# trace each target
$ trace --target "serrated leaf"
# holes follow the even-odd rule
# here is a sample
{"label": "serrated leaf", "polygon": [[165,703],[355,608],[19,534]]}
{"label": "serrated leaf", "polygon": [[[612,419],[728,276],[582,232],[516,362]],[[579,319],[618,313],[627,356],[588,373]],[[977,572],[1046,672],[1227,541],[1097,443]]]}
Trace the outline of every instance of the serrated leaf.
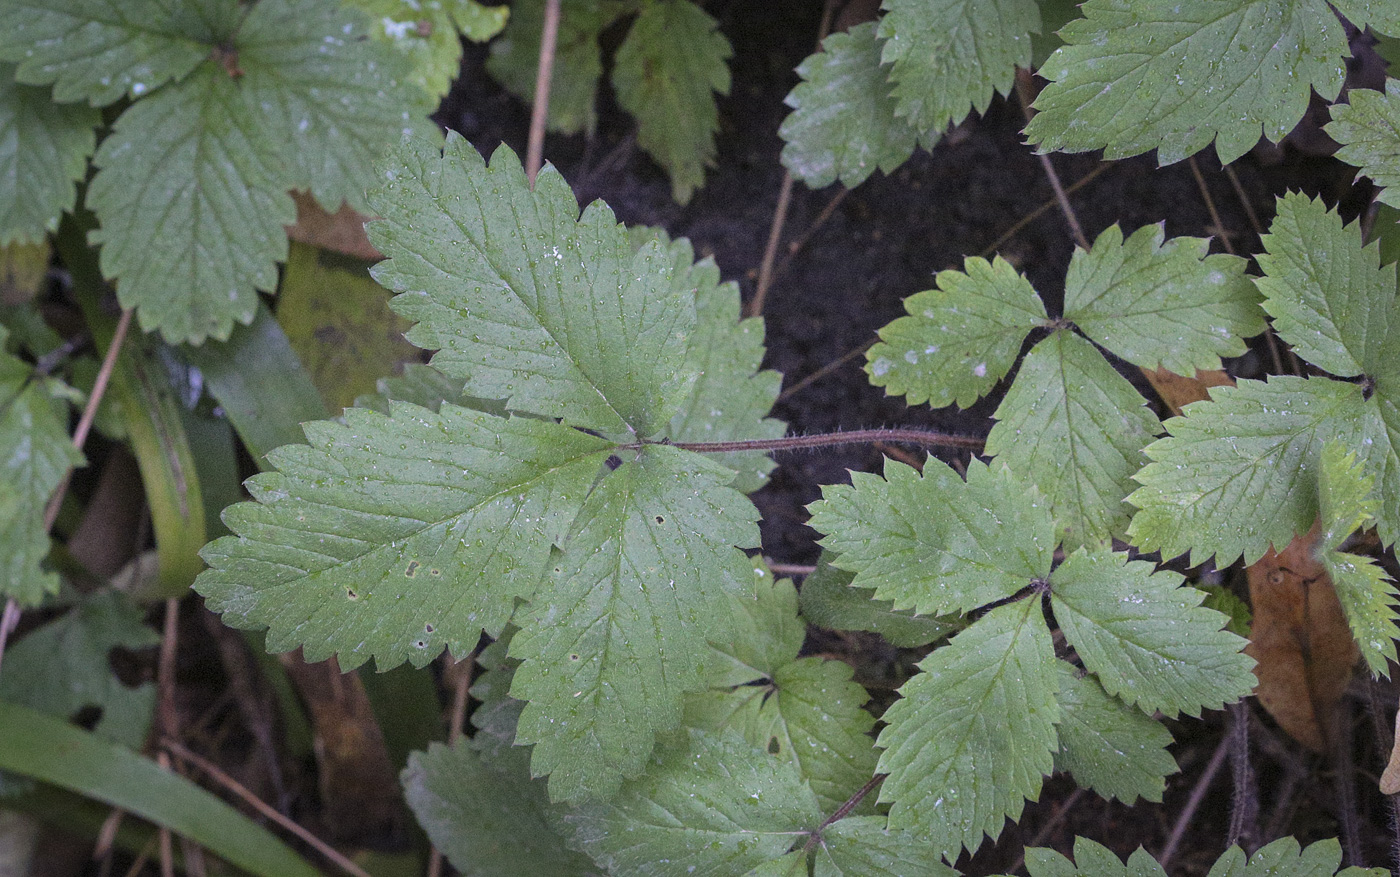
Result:
{"label": "serrated leaf", "polygon": [[422,4],[419,0],[347,0],[370,18],[369,34],[385,41],[409,60],[412,70],[408,78],[435,98],[444,97],[458,74],[462,54],[461,35],[478,42],[485,42],[504,28],[509,16],[507,6],[484,6],[472,0],[459,0],[455,2]]}
{"label": "serrated leaf", "polygon": [[696,376],[683,361],[695,319],[693,297],[672,284],[672,262],[657,242],[633,254],[625,232],[605,205],[595,201],[579,220],[575,196],[558,173],[546,168],[531,191],[517,157],[507,148],[498,149],[489,168],[470,143],[450,134],[444,154],[419,141],[400,147],[387,171],[388,185],[372,194],[373,207],[384,219],[368,226],[372,243],[389,257],[372,272],[379,282],[403,294],[393,300],[394,310],[418,324],[406,335],[416,346],[438,350],[431,362],[444,373],[464,381],[465,391],[479,397],[506,399],[509,407],[608,432],[651,436],[667,424],[690,391]]}
{"label": "serrated leaf", "polygon": [[909,316],[899,318],[880,330],[881,341],[868,352],[866,369],[873,385],[883,386],[890,395],[905,395],[910,405],[925,402],[936,408],[955,403],[962,408],[969,407],[1005,376],[1015,362],[1027,332],[1048,321],[1044,306],[1027,280],[1000,256],[990,263],[976,256],[965,260],[964,271],[944,270],[936,276],[937,289],[917,293],[903,302]]}
{"label": "serrated leaf", "polygon": [[619,105],[638,119],[637,143],[670,174],[673,198],[683,205],[704,182],[705,168],[713,163],[715,154],[714,136],[719,127],[718,110],[715,94],[727,95],[731,86],[727,62],[733,53],[729,42],[718,30],[718,22],[691,0],[658,0],[644,4],[615,56],[612,78]]}
{"label": "serrated leaf", "polygon": [[586,795],[606,795],[643,768],[656,735],[680,725],[683,694],[701,688],[707,639],[724,640],[731,632],[729,595],[752,593],[752,564],[738,548],[758,545],[757,512],[743,495],[725,486],[729,471],[695,454],[656,444],[637,454],[603,479],[584,501],[562,555],[554,561],[548,590],[530,606],[511,645],[511,653],[524,661],[514,678],[512,696],[529,702],[520,720],[518,743],[535,745],[531,769],[537,774],[550,773],[550,796],[555,800],[574,800]]}
{"label": "serrated leaf", "polygon": [[1092,789],[1104,798],[1116,798],[1130,806],[1139,798],[1160,803],[1165,787],[1165,777],[1179,770],[1168,748],[1173,738],[1161,722],[1108,695],[1096,679],[1080,675],[1068,664],[1061,660],[1059,698],[1061,721],[1057,728],[1059,747],[1056,757],[1056,769],[1070,772],[1079,785]]}
{"label": "serrated leaf", "polygon": [[820,543],[838,554],[832,564],[855,573],[852,587],[873,588],[878,599],[891,600],[895,609],[913,608],[921,616],[965,612],[1013,595],[1033,581],[1049,575],[1055,543],[1052,522],[1043,500],[1010,475],[1002,465],[993,470],[974,458],[968,465],[966,481],[940,460],[929,457],[922,475],[903,463],[886,460],[884,478],[865,473],[852,473],[852,486],[833,485],[822,488],[824,499],[810,506],[812,527],[825,534]]}
{"label": "serrated leaf", "polygon": [[850,586],[855,574],[831,566],[829,553],[822,553],[816,570],[804,580],[799,595],[802,614],[810,623],[831,629],[868,631],[880,634],[893,645],[904,648],[915,648],[935,642],[960,629],[963,625],[954,616],[930,617],[918,615],[908,610],[895,610],[891,601],[876,599],[870,590]]}
{"label": "serrated leaf", "polygon": [[1052,769],[1060,711],[1056,699],[1058,685],[1053,646],[1037,599],[1027,599],[994,609],[919,664],[921,671],[901,689],[902,698],[885,713],[886,726],[877,742],[884,750],[877,769],[889,774],[880,791],[880,801],[891,803],[890,828],[916,830],[927,837],[933,851],[952,861],[964,849],[976,851],[985,835],[996,837],[1007,818],[1018,819],[1026,799],[1037,799],[1044,776]]}
{"label": "serrated leaf", "polygon": [[62,0],[55,2],[8,0],[0,7],[7,24],[0,36],[0,59],[19,63],[18,81],[39,85],[54,84],[54,99],[61,102],[86,101],[95,106],[107,105],[125,96],[137,98],[173,80],[181,80],[209,57],[210,47],[231,35],[244,11],[233,0],[195,0],[173,3],[156,0]]}
{"label": "serrated leaf", "polygon": [[44,242],[46,232],[56,231],[60,214],[72,209],[76,195],[76,181],[82,178],[96,145],[95,129],[102,119],[97,111],[79,104],[54,104],[48,90],[15,83],[13,66],[0,63],[0,182],[0,245]]}
{"label": "serrated leaf", "polygon": [[201,554],[210,565],[194,586],[230,626],[270,628],[266,647],[275,653],[302,645],[308,662],[336,655],[346,671],[373,657],[382,670],[406,660],[421,668],[448,647],[455,655],[467,655],[483,630],[497,635],[514,611],[516,599],[529,599],[541,583],[552,545],[560,542],[609,452],[606,442],[554,424],[521,418],[505,419],[445,404],[439,414],[397,402],[390,416],[349,408],[344,426],[322,421],[305,426],[309,445],[287,445],[268,454],[278,471],[257,475],[247,483],[256,503],[244,503],[225,510],[224,521],[236,535],[212,542]]}
{"label": "serrated leaf", "polygon": [[1317,548],[1317,557],[1329,575],[1356,643],[1373,675],[1389,677],[1389,662],[1397,659],[1395,641],[1400,635],[1396,605],[1400,598],[1385,571],[1373,558],[1340,552],[1340,547],[1349,536],[1371,520],[1379,502],[1372,498],[1373,478],[1365,476],[1354,455],[1335,442],[1329,442],[1322,450],[1319,472],[1319,496],[1321,535]]}
{"label": "serrated leaf", "polygon": [[139,749],[147,736],[156,699],[156,686],[149,681],[128,688],[115,676],[108,655],[115,648],[138,649],[159,645],[160,637],[143,624],[143,610],[118,592],[108,590],[81,599],[69,612],[24,636],[5,652],[5,673],[0,678],[0,699],[65,719],[72,718],[85,708],[98,708],[100,717],[92,732],[133,749]]}
{"label": "serrated leaf", "polygon": [[1207,608],[1219,612],[1228,619],[1225,629],[1242,637],[1248,637],[1251,629],[1252,614],[1248,605],[1231,591],[1222,585],[1194,585],[1207,596],[1201,605]]}
{"label": "serrated leaf", "polygon": [[647,877],[681,873],[707,877],[742,874],[771,860],[781,858],[806,832],[817,828],[822,819],[816,800],[791,764],[775,759],[732,734],[721,735],[694,730],[658,752],[645,776],[627,783],[609,802],[584,804],[564,819],[573,828],[573,843],[591,855],[607,872]]}
{"label": "serrated leaf", "polygon": [[705,674],[708,685],[714,688],[732,688],[770,677],[779,668],[797,659],[806,635],[806,626],[798,615],[798,594],[790,579],[776,579],[761,560],[754,564],[752,592],[733,597],[728,611],[733,636],[710,642],[711,660]]}
{"label": "serrated leaf", "polygon": [[[1365,404],[1359,444],[1347,445],[1359,450],[1365,471],[1377,480],[1377,495],[1382,499],[1375,512],[1375,525],[1383,543],[1391,546],[1400,540],[1400,374],[1383,373],[1377,378],[1375,394]],[[1382,353],[1382,360],[1394,363],[1400,370],[1400,349]],[[1392,342],[1400,342],[1400,331],[1392,337]]]}
{"label": "serrated leaf", "polygon": [[1025,864],[1030,877],[1113,877],[1166,877],[1166,873],[1154,859],[1140,848],[1131,854],[1126,864],[1107,848],[1085,837],[1076,837],[1073,862],[1056,851],[1042,848],[1027,848]]}
{"label": "serrated leaf", "polygon": [[1139,508],[1127,532],[1132,543],[1145,552],[1161,551],[1166,558],[1190,553],[1192,566],[1215,556],[1217,566],[1225,566],[1243,555],[1247,564],[1256,561],[1271,545],[1282,546],[1311,527],[1318,511],[1316,472],[1321,448],[1333,438],[1350,447],[1360,447],[1363,405],[1359,386],[1329,380],[1276,376],[1266,382],[1242,381],[1238,386],[1213,389],[1211,401],[1189,404],[1182,415],[1164,423],[1169,435],[1144,449],[1151,462],[1133,477],[1142,485],[1126,499]]}
{"label": "serrated leaf", "polygon": [[1400,81],[1387,78],[1384,92],[1358,88],[1348,92],[1346,104],[1335,104],[1330,111],[1332,121],[1323,129],[1342,145],[1334,157],[1356,167],[1382,189],[1376,197],[1381,202],[1400,207],[1400,151]]}
{"label": "serrated leaf", "polygon": [[923,839],[913,832],[888,828],[884,817],[860,816],[841,819],[822,829],[819,844],[813,851],[815,863],[814,877],[957,877],[958,872],[941,862]]}
{"label": "serrated leaf", "polygon": [[1205,594],[1191,587],[1181,587],[1183,576],[1167,570],[1154,572],[1152,563],[1128,560],[1125,553],[1080,550],[1068,557],[1052,576],[1050,603],[1062,633],[1107,692],[1150,714],[1157,710],[1173,718],[1181,711],[1196,717],[1203,708],[1215,709],[1248,695],[1254,689],[1253,660],[1240,653],[1247,641],[1222,629],[1227,617],[1200,606]]}
{"label": "serrated leaf", "polygon": [[1081,6],[1082,17],[1058,31],[1067,44],[1050,57],[1038,73],[1052,80],[1033,104],[1038,113],[1025,130],[1028,139],[1043,151],[1078,152],[1102,148],[1106,158],[1117,159],[1157,149],[1159,164],[1175,163],[1214,142],[1222,164],[1231,162],[1253,147],[1262,135],[1276,143],[1302,119],[1312,89],[1328,101],[1335,98],[1344,79],[1345,31],[1324,0],[1139,0],[1130,4],[1106,0],[1090,0]]}
{"label": "serrated leaf", "polygon": [[988,435],[984,450],[1036,485],[1048,501],[1063,540],[1071,547],[1122,537],[1131,515],[1124,500],[1132,488],[1132,479],[1143,463],[1142,451],[1161,426],[1138,391],[1110,365],[1090,343],[1070,332],[1058,331],[1038,343],[1024,359],[1015,380],[993,416],[998,420]]}
{"label": "serrated leaf", "polygon": [[531,781],[528,772],[509,770],[487,761],[464,740],[451,748],[435,743],[425,752],[414,752],[401,776],[406,801],[436,849],[442,851],[464,877],[514,877],[521,874],[547,874],[562,877],[586,877],[597,873],[590,859],[567,848],[547,815],[548,801],[543,781]]}
{"label": "serrated leaf", "polygon": [[391,401],[406,402],[437,412],[443,402],[505,417],[509,415],[503,404],[497,400],[484,400],[461,393],[460,382],[450,378],[431,366],[419,363],[407,363],[399,376],[378,379],[375,392],[355,398],[354,407],[367,408],[386,415],[391,412]]}
{"label": "serrated leaf", "polygon": [[[1301,850],[1298,841],[1291,837],[1283,837],[1265,846],[1248,859],[1238,846],[1233,846],[1220,857],[1210,871],[1208,877],[1334,877],[1342,859],[1341,847],[1337,840],[1331,839],[1316,842]],[[1382,868],[1365,869],[1353,867],[1341,871],[1342,877],[1383,877],[1390,872]]]}
{"label": "serrated leaf", "polygon": [[1161,224],[1140,228],[1125,240],[1117,224],[1102,232],[1088,252],[1076,249],[1066,276],[1065,318],[1074,322],[1087,336],[1125,360],[1148,370],[1162,368],[1181,374],[1221,368],[1220,357],[1243,355],[1246,349],[1243,339],[1259,334],[1266,328],[1257,292],[1244,273],[1245,259],[1225,254],[1208,255],[1209,239],[1178,237],[1164,242],[1164,228]]}
{"label": "serrated leaf", "polygon": [[1344,227],[1341,218],[1320,201],[1292,192],[1278,200],[1278,212],[1262,242],[1266,251],[1256,256],[1265,276],[1255,281],[1264,295],[1264,308],[1273,317],[1275,330],[1300,356],[1337,376],[1375,375],[1396,368],[1383,355],[1393,327],[1400,328],[1400,306],[1397,302],[1395,267],[1379,265],[1377,246],[1362,247],[1359,225]]}
{"label": "serrated leaf", "polygon": [[785,143],[781,156],[782,164],[798,179],[815,189],[840,181],[848,188],[856,187],[878,169],[888,175],[909,158],[919,140],[918,132],[895,113],[896,103],[888,78],[889,69],[879,63],[883,42],[876,35],[876,23],[869,22],[826,37],[821,50],[805,59],[795,70],[802,80],[784,100],[794,110],[784,121],[778,133]]}
{"label": "serrated leaf", "polygon": [[886,0],[878,34],[885,40],[882,61],[893,66],[891,77],[898,114],[917,130],[937,136],[950,124],[959,124],[972,109],[984,113],[996,91],[1007,95],[1014,80],[1015,68],[1029,66],[1032,54],[1031,34],[1041,31],[1039,5],[1033,0],[994,0],[985,3],[966,0]]}

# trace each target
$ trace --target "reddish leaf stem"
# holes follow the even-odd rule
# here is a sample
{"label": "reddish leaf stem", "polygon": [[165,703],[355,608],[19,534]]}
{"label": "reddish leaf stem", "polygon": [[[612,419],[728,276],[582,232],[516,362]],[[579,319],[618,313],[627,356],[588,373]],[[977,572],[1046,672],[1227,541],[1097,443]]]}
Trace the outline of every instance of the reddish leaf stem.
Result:
{"label": "reddish leaf stem", "polygon": [[[981,438],[959,436],[927,430],[908,428],[871,429],[778,438],[705,442],[664,442],[670,446],[699,453],[721,453],[745,451],[761,451],[776,452],[855,444],[886,442],[917,445],[923,447],[949,447],[982,451],[985,441]],[[639,450],[649,444],[659,444],[663,442],[639,441],[618,446],[620,450]]]}

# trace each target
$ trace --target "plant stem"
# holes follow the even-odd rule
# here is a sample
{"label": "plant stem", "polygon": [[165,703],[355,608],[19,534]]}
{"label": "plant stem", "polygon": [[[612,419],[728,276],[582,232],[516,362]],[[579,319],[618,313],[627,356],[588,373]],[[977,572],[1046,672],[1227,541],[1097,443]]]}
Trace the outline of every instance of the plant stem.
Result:
{"label": "plant stem", "polygon": [[959,436],[927,430],[908,428],[870,429],[779,438],[705,442],[669,442],[641,441],[619,445],[618,450],[640,450],[650,444],[660,444],[700,453],[721,453],[745,451],[761,451],[776,452],[855,444],[886,442],[918,445],[924,447],[948,447],[970,449],[979,453],[986,442],[981,438]]}
{"label": "plant stem", "polygon": [[546,0],[546,4],[528,142],[525,168],[530,185],[533,190],[536,177],[543,163],[542,150],[548,114],[549,96],[556,50],[560,16],[560,0]]}
{"label": "plant stem", "polygon": [[872,791],[886,778],[887,774],[880,773],[874,776],[824,821],[819,828],[811,833],[804,849],[809,851],[820,843],[823,830],[838,821],[846,817]]}

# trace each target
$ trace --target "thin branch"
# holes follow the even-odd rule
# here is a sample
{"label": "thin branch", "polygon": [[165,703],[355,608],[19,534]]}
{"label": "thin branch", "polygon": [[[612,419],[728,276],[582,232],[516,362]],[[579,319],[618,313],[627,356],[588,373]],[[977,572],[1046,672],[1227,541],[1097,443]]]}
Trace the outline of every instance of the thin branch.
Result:
{"label": "thin branch", "polygon": [[527,149],[526,172],[532,190],[536,177],[543,163],[542,151],[547,119],[552,71],[556,53],[560,14],[560,0],[546,0],[539,58]]}
{"label": "thin branch", "polygon": [[1259,793],[1251,759],[1249,736],[1250,713],[1246,701],[1237,701],[1229,706],[1226,712],[1227,738],[1230,742],[1230,752],[1233,786],[1233,793],[1227,846],[1238,844],[1249,854],[1254,853],[1255,839],[1258,835]]}
{"label": "thin branch", "polygon": [[789,207],[793,184],[792,174],[785,170],[768,238],[762,258],[754,295],[746,308],[746,315],[751,317],[761,315],[774,274],[774,265],[782,233]]}
{"label": "thin branch", "polygon": [[1009,874],[1019,871],[1024,866],[1026,849],[1041,846],[1055,829],[1062,823],[1079,800],[1087,791],[1085,787],[1076,787],[1072,793],[1058,806],[1050,819],[1038,830],[1029,843],[1023,844],[1020,856],[1007,872]]}
{"label": "thin branch", "polygon": [[1163,870],[1167,869],[1197,810],[1204,799],[1209,788],[1225,761],[1230,749],[1228,736],[1221,740],[1208,764],[1179,815],[1166,845],[1157,859]]}
{"label": "thin branch", "polygon": [[1228,254],[1235,255],[1235,250],[1212,197],[1203,175],[1200,170],[1194,154],[1188,158],[1188,164],[1209,214],[1214,228],[1218,232],[1222,245]]}
{"label": "thin branch", "polygon": [[874,776],[845,802],[814,831],[809,836],[804,851],[811,851],[821,840],[823,830],[838,821],[849,815],[860,802],[886,778],[887,774],[880,773]]}
{"label": "thin branch", "polygon": [[[747,451],[777,452],[825,447],[882,442],[910,444],[926,447],[953,447],[981,452],[985,439],[952,435],[926,430],[907,428],[888,429],[872,429],[780,438],[706,442],[664,442],[669,446],[700,453],[723,453]],[[618,450],[640,450],[648,445],[659,443],[643,441],[619,445]]]}
{"label": "thin branch", "polygon": [[[992,255],[1001,245],[1014,236],[1024,227],[1038,218],[1050,209],[1059,203],[1057,198],[1053,197],[1047,200],[1034,210],[1022,217],[979,254],[984,258]],[[1100,164],[1064,190],[1066,196],[1074,193],[1114,166],[1112,162],[1105,162]]]}
{"label": "thin branch", "polygon": [[[1079,222],[1065,190],[1048,156],[1043,153],[1037,153],[1037,157],[1050,183],[1056,199],[1076,242],[1086,251],[1090,249],[1090,244]],[[1029,122],[1035,113],[1031,105],[1033,101],[1033,85],[1032,74],[1028,69],[1020,68],[1016,72],[1016,88],[1025,116]]]}
{"label": "thin branch", "polygon": [[779,394],[777,401],[781,402],[804,389],[816,381],[835,371],[853,359],[868,351],[877,342],[873,339],[860,347],[852,350],[823,366],[794,384],[786,388]]}

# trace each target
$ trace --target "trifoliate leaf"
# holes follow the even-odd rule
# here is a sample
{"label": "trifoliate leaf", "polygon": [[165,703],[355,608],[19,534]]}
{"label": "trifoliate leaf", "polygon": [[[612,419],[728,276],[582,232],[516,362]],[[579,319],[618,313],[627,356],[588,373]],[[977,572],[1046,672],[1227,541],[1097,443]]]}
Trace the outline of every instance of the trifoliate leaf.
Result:
{"label": "trifoliate leaf", "polygon": [[888,828],[884,817],[860,816],[841,819],[822,829],[819,844],[813,851],[815,862],[814,877],[956,877],[958,872],[941,862],[924,839],[913,832]]}
{"label": "trifoliate leaf", "polygon": [[1221,163],[1230,163],[1253,147],[1262,135],[1276,143],[1302,119],[1312,89],[1328,101],[1335,98],[1343,81],[1347,40],[1343,27],[1324,0],[1139,0],[1130,4],[1107,0],[1090,0],[1080,7],[1084,18],[1069,23],[1058,32],[1067,45],[1055,52],[1038,72],[1051,80],[1033,105],[1039,112],[1026,128],[1026,137],[1044,151],[1079,152],[1103,148],[1105,158],[1116,159],[1157,149],[1159,164],[1175,163],[1215,142]]}
{"label": "trifoliate leaf", "polygon": [[674,199],[683,205],[704,182],[705,168],[713,163],[715,154],[714,136],[719,124],[715,93],[727,95],[731,86],[727,62],[733,50],[714,19],[691,0],[662,0],[645,4],[617,52],[612,77],[619,105],[638,119],[637,143],[670,174]]}
{"label": "trifoliate leaf", "polygon": [[1054,850],[1042,848],[1027,848],[1025,864],[1030,877],[1166,877],[1166,873],[1152,857],[1140,848],[1133,852],[1125,865],[1114,853],[1098,843],[1083,837],[1076,837],[1073,862]]}
{"label": "trifoliate leaf", "polygon": [[100,717],[93,732],[134,749],[140,748],[146,737],[156,699],[156,686],[148,681],[129,688],[114,675],[108,656],[114,648],[139,649],[159,644],[161,638],[143,623],[143,610],[118,592],[107,590],[81,599],[69,612],[25,636],[5,652],[5,673],[0,678],[0,701],[26,706],[68,720],[85,708],[98,708]]}
{"label": "trifoliate leaf", "polygon": [[1181,711],[1196,717],[1202,708],[1215,709],[1250,694],[1256,683],[1253,659],[1241,653],[1247,641],[1222,629],[1227,617],[1200,606],[1205,594],[1191,587],[1180,587],[1183,576],[1167,570],[1154,572],[1152,563],[1128,560],[1124,553],[1080,550],[1069,556],[1051,577],[1051,608],[1066,639],[1108,693],[1151,714],[1156,710],[1174,718]]}
{"label": "trifoliate leaf", "polygon": [[894,646],[912,648],[939,641],[963,626],[955,617],[930,617],[917,615],[908,610],[894,610],[891,601],[876,599],[870,590],[850,586],[855,574],[830,565],[830,554],[824,552],[815,571],[804,580],[799,596],[803,617],[813,624],[831,629],[868,631],[880,634]]}
{"label": "trifoliate leaf", "polygon": [[574,831],[572,844],[590,854],[607,872],[645,877],[687,873],[701,877],[741,874],[783,855],[823,820],[816,800],[791,764],[774,758],[732,734],[692,731],[658,752],[644,776],[626,783],[618,794],[605,803],[586,803],[564,818]]}
{"label": "trifoliate leaf", "polygon": [[1371,521],[1380,502],[1372,498],[1374,479],[1365,475],[1355,457],[1337,442],[1329,442],[1322,450],[1319,471],[1319,496],[1321,535],[1317,546],[1318,558],[1330,576],[1353,636],[1371,672],[1378,676],[1389,676],[1389,662],[1397,659],[1395,641],[1399,634],[1396,605],[1400,598],[1385,571],[1373,558],[1340,552],[1340,547],[1351,534]]}
{"label": "trifoliate leaf", "polygon": [[645,763],[656,735],[680,725],[683,695],[702,687],[707,638],[722,641],[732,633],[730,596],[752,593],[753,565],[737,547],[758,545],[757,511],[741,493],[726,487],[731,472],[698,455],[657,444],[635,453],[592,489],[575,521],[562,555],[553,562],[547,591],[531,604],[511,645],[511,653],[524,661],[515,677],[511,695],[529,702],[520,720],[519,743],[535,745],[531,769],[537,774],[550,773],[550,793],[554,801],[610,793],[624,777],[635,776]]}
{"label": "trifoliate leaf", "polygon": [[372,194],[373,209],[385,219],[368,226],[372,243],[390,257],[372,272],[379,282],[403,294],[392,301],[395,311],[419,324],[406,335],[416,346],[437,350],[433,365],[464,382],[467,394],[507,400],[509,407],[612,433],[651,436],[667,424],[690,391],[696,376],[684,362],[695,317],[693,297],[672,284],[672,262],[659,243],[649,244],[633,255],[626,233],[605,205],[595,201],[579,220],[575,197],[559,173],[546,167],[532,192],[517,158],[507,147],[498,150],[489,168],[473,147],[455,134],[448,137],[445,154],[420,141],[401,146],[387,171],[388,185]]}
{"label": "trifoliate leaf", "polygon": [[804,81],[796,86],[784,101],[794,109],[778,131],[785,144],[781,157],[783,165],[798,179],[815,189],[839,180],[848,188],[856,187],[878,169],[889,174],[909,158],[919,139],[917,131],[895,113],[896,104],[888,78],[889,68],[879,64],[883,42],[877,38],[874,21],[826,37],[821,51],[809,56],[795,71]]}
{"label": "trifoliate leaf", "polygon": [[1264,308],[1273,317],[1275,330],[1302,358],[1338,376],[1374,375],[1397,366],[1386,362],[1383,353],[1390,335],[1400,328],[1400,308],[1396,295],[1396,272],[1394,266],[1380,267],[1377,246],[1362,247],[1359,225],[1344,227],[1341,218],[1320,201],[1292,192],[1278,200],[1278,213],[1262,241],[1266,251],[1256,256],[1265,276],[1255,281],[1264,295]]}
{"label": "trifoliate leaf", "polygon": [[1217,566],[1226,566],[1242,555],[1247,563],[1254,563],[1271,546],[1285,546],[1297,535],[1309,531],[1317,515],[1317,465],[1323,444],[1334,438],[1349,447],[1360,447],[1363,405],[1361,387],[1336,381],[1274,376],[1266,382],[1243,381],[1237,386],[1212,389],[1212,400],[1188,405],[1183,414],[1164,423],[1170,435],[1147,446],[1144,452],[1153,461],[1134,477],[1142,486],[1126,498],[1139,509],[1127,531],[1132,543],[1145,552],[1158,551],[1170,558],[1189,552],[1193,566],[1215,556]]}
{"label": "trifoliate leaf", "polygon": [[345,426],[322,421],[304,426],[310,445],[287,445],[268,454],[277,471],[254,476],[247,484],[257,503],[242,503],[225,511],[224,521],[236,535],[213,542],[201,552],[211,567],[194,584],[226,622],[237,627],[269,626],[268,650],[285,651],[301,645],[309,662],[336,655],[346,671],[373,657],[382,670],[406,660],[421,668],[448,647],[454,655],[467,655],[483,630],[497,635],[514,611],[516,599],[529,599],[541,583],[552,545],[560,543],[608,454],[608,443],[556,424],[522,418],[506,419],[445,404],[439,414],[397,402],[390,416],[348,408]]}
{"label": "trifoliate leaf", "polygon": [[1225,254],[1208,255],[1209,239],[1180,237],[1165,241],[1161,224],[1140,228],[1125,241],[1118,225],[1110,226],[1096,239],[1090,251],[1076,250],[1066,276],[1065,318],[1072,321],[1089,337],[1129,362],[1147,369],[1163,368],[1182,375],[1220,368],[1220,357],[1242,355],[1246,349],[1243,339],[1260,333],[1266,328],[1256,289],[1244,273],[1245,259]]}
{"label": "trifoliate leaf", "polygon": [[401,776],[405,799],[436,849],[441,850],[464,877],[514,877],[521,874],[547,874],[562,877],[589,877],[597,872],[590,859],[567,848],[546,814],[548,802],[543,780],[532,781],[526,770],[516,771],[487,760],[464,740],[451,748],[435,743],[425,752],[414,752]]}
{"label": "trifoliate leaf", "polygon": [[[1331,839],[1316,842],[1301,850],[1298,841],[1291,837],[1283,837],[1260,849],[1249,859],[1238,846],[1233,846],[1220,857],[1210,871],[1208,877],[1333,877],[1342,860],[1342,850],[1337,840]],[[1383,868],[1365,869],[1351,866],[1341,871],[1339,877],[1384,877],[1390,872]]]}
{"label": "trifoliate leaf", "polygon": [[1117,372],[1091,344],[1072,332],[1058,331],[1038,343],[1024,359],[1014,383],[993,416],[998,420],[986,439],[985,451],[1034,483],[1048,501],[1064,541],[1071,547],[1121,537],[1128,524],[1130,511],[1123,501],[1133,487],[1132,479],[1143,463],[1142,450],[1160,429],[1160,422],[1146,406],[1146,400]]}
{"label": "trifoliate leaf", "polygon": [[964,261],[965,272],[947,270],[937,273],[937,289],[917,293],[903,302],[909,316],[899,318],[880,330],[881,341],[869,351],[866,369],[872,383],[893,395],[905,395],[911,405],[927,401],[935,409],[955,403],[962,408],[969,407],[1005,376],[1015,362],[1027,332],[1048,321],[1044,306],[1027,280],[1000,256],[990,263],[975,256]]}
{"label": "trifoliate leaf", "polygon": [[1056,701],[1058,680],[1052,642],[1038,599],[1027,599],[994,609],[919,664],[921,671],[901,689],[902,698],[884,714],[887,725],[877,741],[884,751],[877,769],[889,774],[880,791],[880,801],[892,803],[890,828],[915,830],[927,837],[933,851],[952,861],[964,848],[973,852],[986,835],[996,837],[1007,817],[1018,818],[1026,800],[1038,797],[1044,775],[1052,770],[1060,710]]}
{"label": "trifoliate leaf", "polygon": [[826,535],[820,543],[838,554],[831,563],[856,574],[851,586],[874,589],[876,598],[892,601],[895,609],[913,608],[921,616],[965,612],[1013,595],[1033,581],[1049,575],[1055,543],[1052,520],[1041,496],[1013,478],[1005,467],[990,468],[975,459],[969,463],[966,482],[942,461],[929,457],[922,475],[903,463],[886,460],[884,478],[865,473],[852,473],[852,486],[835,485],[823,487],[824,499],[811,505],[811,526]]}
{"label": "trifoliate leaf", "polygon": [[42,523],[45,506],[69,467],[82,465],[85,459],[72,445],[67,432],[67,405],[52,398],[46,390],[46,379],[36,377],[31,366],[4,350],[8,330],[0,325],[0,597],[15,598],[21,606],[36,606],[46,593],[57,592],[58,578],[40,567],[49,550],[49,540]]}
{"label": "trifoliate leaf", "polygon": [[97,111],[79,104],[54,104],[48,89],[22,85],[14,81],[14,67],[0,63],[0,182],[0,245],[43,242],[46,232],[55,232],[61,213],[72,209],[76,195],[75,182],[83,177],[88,160],[96,146],[95,129],[102,119]]}
{"label": "trifoliate leaf", "polygon": [[195,0],[173,3],[156,0],[62,0],[42,3],[25,0],[7,0],[1,8],[7,25],[0,34],[0,60],[19,62],[18,81],[38,85],[54,84],[54,99],[63,103],[86,100],[94,106],[107,105],[125,96],[137,98],[173,80],[180,80],[208,59],[211,46],[232,33],[245,10],[231,0]]}
{"label": "trifoliate leaf", "polygon": [[412,71],[408,78],[435,98],[445,95],[458,74],[462,54],[461,35],[478,42],[485,42],[505,27],[510,11],[507,6],[484,6],[472,0],[460,0],[424,4],[416,0],[348,0],[352,4],[365,12],[370,21],[369,32],[374,37],[385,41],[409,59]]}
{"label": "trifoliate leaf", "polygon": [[1342,145],[1334,157],[1357,167],[1382,190],[1377,196],[1379,201],[1400,207],[1400,147],[1400,81],[1387,78],[1385,93],[1364,89],[1354,89],[1347,94],[1348,103],[1334,105],[1331,109],[1332,121],[1325,126],[1325,131]]}
{"label": "trifoliate leaf", "polygon": [[991,0],[977,3],[966,0],[886,0],[883,6],[886,11],[879,24],[879,36],[885,40],[882,61],[892,65],[893,96],[898,100],[897,113],[916,129],[937,136],[950,124],[960,123],[971,110],[984,113],[995,92],[1008,93],[1014,80],[1015,68],[1029,66],[1032,53],[1031,34],[1042,29],[1039,8],[1036,0]]}
{"label": "trifoliate leaf", "polygon": [[1059,750],[1056,755],[1056,768],[1072,774],[1079,785],[1092,789],[1105,798],[1116,798],[1131,806],[1137,798],[1160,802],[1165,788],[1165,777],[1179,770],[1167,748],[1173,739],[1162,723],[1108,695],[1094,677],[1082,677],[1068,664],[1061,660],[1059,699],[1062,720],[1058,726]]}

